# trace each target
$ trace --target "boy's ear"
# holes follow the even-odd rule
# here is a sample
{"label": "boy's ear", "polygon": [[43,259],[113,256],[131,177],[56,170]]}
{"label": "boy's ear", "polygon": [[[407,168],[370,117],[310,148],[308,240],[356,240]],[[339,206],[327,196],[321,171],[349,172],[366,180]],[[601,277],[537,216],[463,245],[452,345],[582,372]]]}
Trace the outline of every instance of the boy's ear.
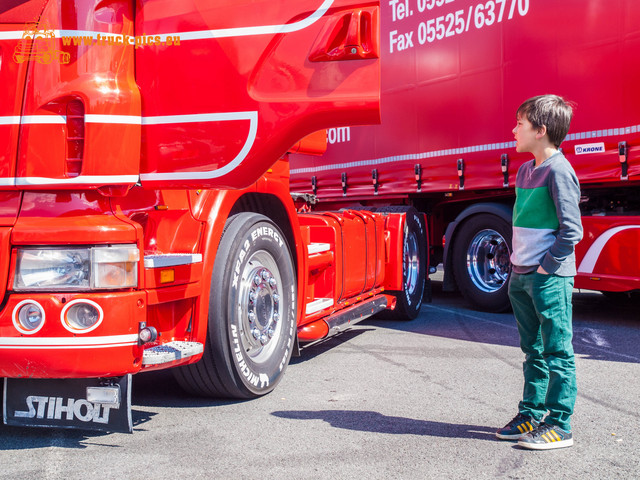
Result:
{"label": "boy's ear", "polygon": [[547,132],[547,128],[546,125],[541,125],[543,126],[539,127],[537,132],[536,137],[537,138],[539,139],[544,137],[545,136]]}

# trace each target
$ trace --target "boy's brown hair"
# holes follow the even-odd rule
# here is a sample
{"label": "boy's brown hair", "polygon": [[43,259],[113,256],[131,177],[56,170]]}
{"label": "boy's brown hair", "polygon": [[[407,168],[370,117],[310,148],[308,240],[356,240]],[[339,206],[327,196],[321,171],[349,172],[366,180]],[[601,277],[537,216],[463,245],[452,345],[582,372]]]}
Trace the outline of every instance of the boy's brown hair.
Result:
{"label": "boy's brown hair", "polygon": [[546,125],[549,140],[558,148],[566,136],[568,131],[573,114],[573,105],[558,95],[548,95],[536,96],[528,99],[518,108],[516,116],[519,118],[524,116],[532,125],[536,130]]}

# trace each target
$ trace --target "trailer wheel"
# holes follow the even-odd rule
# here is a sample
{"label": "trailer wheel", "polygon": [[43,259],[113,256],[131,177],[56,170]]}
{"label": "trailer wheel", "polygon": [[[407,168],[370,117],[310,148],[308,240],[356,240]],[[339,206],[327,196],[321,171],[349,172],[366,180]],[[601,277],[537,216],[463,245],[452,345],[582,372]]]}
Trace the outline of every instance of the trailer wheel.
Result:
{"label": "trailer wheel", "polygon": [[472,217],[463,224],[453,246],[453,269],[457,285],[465,299],[476,308],[480,310],[495,312],[507,311],[510,307],[508,295],[508,282],[511,270],[510,256],[511,248],[512,230],[510,225],[504,220],[495,215],[487,214],[480,214]]}
{"label": "trailer wheel", "polygon": [[394,310],[384,310],[379,317],[395,320],[414,320],[418,315],[422,306],[426,277],[426,236],[424,218],[414,207],[404,206],[390,206],[377,209],[378,213],[406,213],[403,240],[403,283],[404,287],[402,291],[389,291],[396,296],[396,306]]}
{"label": "trailer wheel", "polygon": [[280,229],[267,217],[253,213],[240,213],[228,219],[218,250],[212,275],[208,330],[203,357],[198,363],[178,369],[177,380],[186,390],[197,395],[243,399],[261,396],[273,390],[282,377],[291,357],[296,329],[296,286],[293,262],[286,239]]}

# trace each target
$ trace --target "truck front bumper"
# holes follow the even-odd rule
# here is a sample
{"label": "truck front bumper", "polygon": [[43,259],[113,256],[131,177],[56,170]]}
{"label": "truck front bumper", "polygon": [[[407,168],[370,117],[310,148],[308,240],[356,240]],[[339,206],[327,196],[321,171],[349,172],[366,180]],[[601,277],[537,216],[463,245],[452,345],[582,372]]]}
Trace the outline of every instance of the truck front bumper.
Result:
{"label": "truck front bumper", "polygon": [[[77,378],[121,376],[139,371],[142,364],[143,350],[138,341],[139,324],[134,319],[144,322],[147,315],[146,293],[142,291],[128,291],[130,292],[54,294],[48,293],[10,295],[0,314],[0,377],[19,378]],[[65,306],[74,301],[87,301],[99,306],[102,316],[98,325],[85,333],[72,332],[65,325]],[[26,334],[20,331],[16,321],[17,312],[21,302],[25,300],[36,303],[42,307],[45,317],[43,326],[36,333]]]}

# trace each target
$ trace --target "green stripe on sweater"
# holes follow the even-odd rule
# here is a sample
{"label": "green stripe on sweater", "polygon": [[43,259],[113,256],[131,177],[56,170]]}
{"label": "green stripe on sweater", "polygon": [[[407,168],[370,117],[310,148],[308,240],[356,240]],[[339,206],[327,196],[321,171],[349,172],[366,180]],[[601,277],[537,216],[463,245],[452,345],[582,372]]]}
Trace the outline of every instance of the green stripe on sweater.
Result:
{"label": "green stripe on sweater", "polygon": [[517,227],[557,230],[559,226],[556,209],[547,186],[530,189],[516,188],[516,202],[514,208],[513,225]]}

